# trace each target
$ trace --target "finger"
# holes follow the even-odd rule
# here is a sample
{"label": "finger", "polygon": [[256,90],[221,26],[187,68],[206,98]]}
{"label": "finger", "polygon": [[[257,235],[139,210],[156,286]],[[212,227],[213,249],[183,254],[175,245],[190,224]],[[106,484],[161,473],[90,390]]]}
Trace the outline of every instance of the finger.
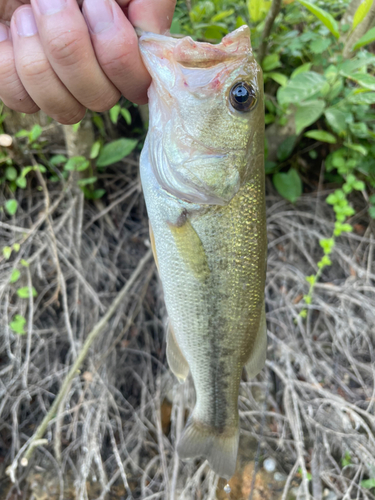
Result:
{"label": "finger", "polygon": [[128,9],[127,16],[132,25],[143,30],[162,34],[170,28],[176,3],[176,0],[161,0],[157,1],[153,0],[119,0],[119,4],[127,8]]}
{"label": "finger", "polygon": [[47,115],[64,124],[73,124],[78,122],[84,117],[85,109],[71,94],[59,79],[50,64],[44,52],[31,6],[25,5],[17,10],[14,14],[11,24],[12,36],[16,68],[23,85],[33,100]]}
{"label": "finger", "polygon": [[138,39],[133,27],[120,8],[114,0],[85,0],[83,6],[83,13],[90,30],[92,43],[100,66],[108,77],[127,99],[138,104],[143,104],[147,102],[147,89],[151,83],[151,79],[141,59],[138,44]]}
{"label": "finger", "polygon": [[100,67],[95,55],[90,39],[89,32],[76,0],[31,0],[40,38],[47,57],[56,74],[76,99],[86,107],[95,111],[104,111],[109,109],[118,101],[120,94],[118,90],[108,79]]}
{"label": "finger", "polygon": [[27,93],[17,73],[15,62],[12,42],[10,38],[10,31],[8,27],[0,23],[0,98],[6,106],[18,112],[23,112],[28,114],[37,112],[39,108]]}

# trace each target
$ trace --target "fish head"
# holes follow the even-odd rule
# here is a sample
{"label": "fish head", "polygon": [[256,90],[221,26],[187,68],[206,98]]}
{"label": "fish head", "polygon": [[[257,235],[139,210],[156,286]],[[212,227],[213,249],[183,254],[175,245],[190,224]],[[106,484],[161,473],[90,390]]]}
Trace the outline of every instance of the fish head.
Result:
{"label": "fish head", "polygon": [[206,205],[224,205],[230,202],[243,184],[249,180],[258,156],[263,155],[264,143],[264,121],[262,72],[253,55],[250,42],[250,30],[246,25],[223,38],[222,42],[216,45],[195,41],[189,37],[180,39],[149,33],[144,34],[140,39],[140,49],[144,62],[152,77],[152,83],[149,89],[150,120],[148,137],[149,157],[153,172],[162,188],[172,195],[188,202]]}

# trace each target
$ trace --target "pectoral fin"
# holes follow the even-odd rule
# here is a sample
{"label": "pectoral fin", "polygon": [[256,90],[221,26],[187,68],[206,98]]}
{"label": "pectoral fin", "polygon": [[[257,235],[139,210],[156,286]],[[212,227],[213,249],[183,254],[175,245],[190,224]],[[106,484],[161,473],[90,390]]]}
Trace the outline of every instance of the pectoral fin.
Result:
{"label": "pectoral fin", "polygon": [[150,241],[153,254],[156,265],[159,270],[158,260],[156,251],[154,234],[152,228],[150,220],[149,222],[149,229]]}
{"label": "pectoral fin", "polygon": [[245,369],[249,378],[250,379],[254,378],[262,369],[264,367],[266,359],[267,341],[267,328],[266,321],[265,308],[263,304],[259,327],[255,341],[254,345],[249,358],[245,366]]}
{"label": "pectoral fin", "polygon": [[177,343],[171,324],[169,322],[167,333],[167,358],[168,364],[171,370],[177,378],[180,383],[184,382],[189,372],[189,366],[181,351],[181,350]]}
{"label": "pectoral fin", "polygon": [[203,281],[209,277],[210,271],[205,250],[198,234],[187,217],[183,217],[178,225],[168,224],[174,238],[178,251],[186,266],[191,270],[193,274],[199,281]]}

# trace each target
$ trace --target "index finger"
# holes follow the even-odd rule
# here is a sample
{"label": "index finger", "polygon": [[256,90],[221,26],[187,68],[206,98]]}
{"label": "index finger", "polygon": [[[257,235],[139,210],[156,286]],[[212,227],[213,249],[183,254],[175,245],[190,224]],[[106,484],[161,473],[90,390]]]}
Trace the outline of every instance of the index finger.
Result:
{"label": "index finger", "polygon": [[[157,2],[148,0],[126,2],[122,0],[115,2],[111,0],[85,0],[83,6],[83,12],[90,31],[92,43],[98,60],[101,67],[109,79],[121,92],[126,98],[138,104],[143,104],[147,102],[147,89],[151,83],[151,79],[141,59],[137,36],[134,30],[134,26],[150,31],[151,30],[161,32],[168,28],[172,19],[174,5],[174,1],[166,0]],[[158,13],[152,4],[158,3]],[[162,7],[167,5],[168,9]]]}

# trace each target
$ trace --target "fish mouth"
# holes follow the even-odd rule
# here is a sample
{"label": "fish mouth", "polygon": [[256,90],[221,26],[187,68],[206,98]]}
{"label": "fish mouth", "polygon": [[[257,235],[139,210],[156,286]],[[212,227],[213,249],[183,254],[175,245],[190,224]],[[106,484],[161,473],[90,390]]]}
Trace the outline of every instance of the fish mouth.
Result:
{"label": "fish mouth", "polygon": [[147,59],[150,52],[156,56],[169,59],[178,63],[187,68],[208,68],[235,59],[242,59],[247,56],[251,51],[250,34],[250,30],[248,26],[244,25],[233,32],[225,36],[219,44],[213,44],[205,42],[196,42],[191,37],[175,38],[172,36],[160,35],[152,33],[143,33],[139,40],[140,48],[143,56]]}

